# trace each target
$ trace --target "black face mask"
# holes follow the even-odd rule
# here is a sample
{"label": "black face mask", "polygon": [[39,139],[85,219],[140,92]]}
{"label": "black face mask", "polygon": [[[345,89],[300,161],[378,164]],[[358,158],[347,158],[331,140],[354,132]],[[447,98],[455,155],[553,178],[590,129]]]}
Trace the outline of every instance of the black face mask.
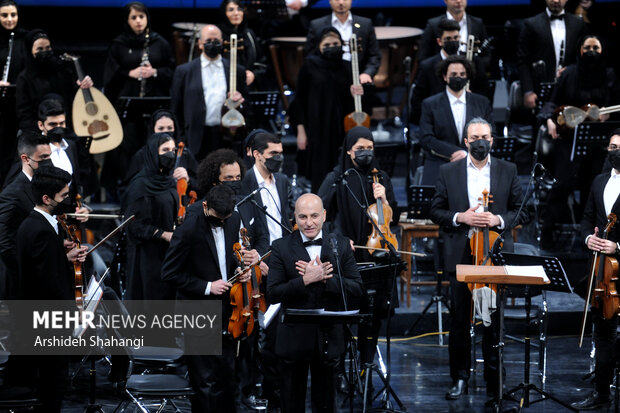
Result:
{"label": "black face mask", "polygon": [[234,180],[232,181],[222,181],[221,184],[230,188],[234,191],[235,195],[239,195],[241,192],[241,180]]}
{"label": "black face mask", "polygon": [[597,66],[600,62],[601,58],[601,54],[596,52],[597,51],[589,51],[584,53],[581,57],[581,59],[584,65],[588,67]]}
{"label": "black face mask", "polygon": [[469,144],[469,151],[473,158],[478,161],[482,161],[487,157],[490,152],[491,146],[490,142],[485,139],[479,139],[474,141]]}
{"label": "black face mask", "polygon": [[361,167],[365,167],[370,165],[374,159],[374,151],[372,150],[358,150],[354,152],[355,156],[355,162]]}
{"label": "black face mask", "polygon": [[59,65],[59,60],[54,54],[52,50],[43,51],[39,52],[34,55],[35,61],[38,67],[51,69]]}
{"label": "black face mask", "polygon": [[327,60],[332,61],[337,61],[341,60],[343,55],[343,51],[341,46],[333,46],[329,47],[325,47],[322,52],[321,51],[323,57]]}
{"label": "black face mask", "polygon": [[454,55],[457,53],[460,46],[460,42],[458,41],[445,41],[443,44],[443,48],[446,54],[450,55]]}
{"label": "black face mask", "polygon": [[608,158],[613,168],[617,170],[620,170],[620,150],[616,150],[612,151],[608,151]]}
{"label": "black face mask", "polygon": [[159,155],[159,165],[163,172],[167,174],[169,172],[174,168],[175,162],[176,161],[175,157],[175,153],[172,151]]}
{"label": "black face mask", "polygon": [[49,158],[46,159],[38,161],[34,161],[37,163],[37,168],[42,167],[50,167],[54,166],[52,160]]}
{"label": "black face mask", "polygon": [[219,218],[209,215],[205,215],[208,223],[212,226],[215,227],[223,227],[225,223],[224,221]]}
{"label": "black face mask", "polygon": [[218,41],[211,41],[204,43],[203,47],[205,55],[210,58],[216,58],[222,52],[223,48],[222,43]]}
{"label": "black face mask", "polygon": [[448,79],[448,85],[450,89],[456,92],[460,91],[465,87],[467,83],[467,79],[457,76],[453,76]]}
{"label": "black face mask", "polygon": [[62,140],[67,134],[67,129],[62,127],[56,127],[47,132],[47,135],[51,142],[56,143],[60,143]]}
{"label": "black face mask", "polygon": [[59,215],[67,213],[72,212],[71,198],[67,197],[63,201],[59,203],[55,201],[53,201],[57,203],[52,208],[51,215]]}
{"label": "black face mask", "polygon": [[270,157],[272,158],[267,158],[265,161],[265,166],[268,171],[272,173],[278,172],[280,169],[283,163],[283,154],[279,154],[277,155]]}

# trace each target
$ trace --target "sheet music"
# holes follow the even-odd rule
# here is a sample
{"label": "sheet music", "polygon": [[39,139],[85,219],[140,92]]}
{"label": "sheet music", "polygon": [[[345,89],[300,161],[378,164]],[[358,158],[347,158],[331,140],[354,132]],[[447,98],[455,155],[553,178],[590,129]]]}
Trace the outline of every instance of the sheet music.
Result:
{"label": "sheet music", "polygon": [[531,266],[515,266],[507,265],[503,268],[505,268],[507,275],[518,276],[523,276],[541,278],[548,284],[549,280],[547,276],[543,266],[539,265]]}
{"label": "sheet music", "polygon": [[[93,313],[95,312],[103,294],[103,290],[100,283],[96,279],[93,275],[91,278],[86,291],[83,298],[85,305],[84,311],[92,312]],[[80,337],[85,333],[86,329],[85,327],[79,327],[74,329],[73,336],[76,337]]]}
{"label": "sheet music", "polygon": [[268,327],[278,313],[282,304],[278,303],[270,305],[264,315],[264,324],[265,328]]}

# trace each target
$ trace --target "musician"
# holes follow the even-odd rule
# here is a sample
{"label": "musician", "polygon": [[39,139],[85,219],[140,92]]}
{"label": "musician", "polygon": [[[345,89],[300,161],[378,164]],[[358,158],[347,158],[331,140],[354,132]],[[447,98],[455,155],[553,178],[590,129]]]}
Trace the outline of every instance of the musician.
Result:
{"label": "musician", "polygon": [[[73,248],[65,253],[65,247],[59,233],[58,222],[54,216],[66,212],[70,208],[68,184],[72,177],[61,168],[41,166],[35,173],[32,179],[32,193],[35,201],[35,207],[21,224],[17,232],[16,247],[20,284],[20,300],[74,300],[74,275],[69,263],[77,260],[81,262],[85,260],[87,247]],[[37,411],[44,412],[61,412],[62,401],[67,382],[68,358],[63,356],[48,356],[44,357],[29,357],[23,367],[30,372],[30,376],[36,385],[41,406]]]}
{"label": "musician", "polygon": [[319,34],[319,50],[306,58],[298,76],[296,99],[291,104],[291,123],[297,126],[297,148],[302,151],[306,150],[305,164],[300,166],[312,183],[312,191],[316,192],[325,177],[338,161],[337,155],[344,136],[344,118],[355,109],[353,96],[365,94],[361,86],[352,85],[350,64],[342,59],[343,49],[343,41],[339,31],[332,27],[325,27]]}
{"label": "musician", "polygon": [[[233,253],[233,244],[239,240],[239,215],[233,215],[234,201],[234,191],[227,186],[217,185],[208,192],[202,206],[202,214],[188,214],[185,221],[174,233],[163,263],[161,274],[163,280],[173,282],[177,288],[177,300],[221,300],[223,325],[224,331],[231,314],[229,290],[232,286],[227,280],[237,267]],[[226,333],[222,338],[222,356],[186,355],[190,382],[195,392],[191,399],[193,413],[212,412],[235,412],[236,387],[235,376],[235,356],[236,342]],[[186,346],[191,346],[196,337],[185,335]],[[249,273],[240,280],[249,281]]]}
{"label": "musician", "polygon": [[[587,159],[571,162],[574,129],[557,130],[554,113],[559,106],[564,105],[574,106],[578,108],[591,104],[602,107],[620,104],[620,83],[613,69],[608,67],[604,59],[604,48],[598,37],[589,34],[580,41],[577,62],[566,67],[559,78],[549,101],[538,116],[539,120],[546,122],[549,134],[553,139],[553,147],[551,151],[551,164],[549,168],[557,181],[548,196],[547,205],[544,212],[544,220],[541,237],[542,249],[552,249],[554,244],[552,235],[554,224],[559,221],[567,209],[566,204],[568,196],[576,187],[581,193],[581,207],[577,208],[577,217],[581,214],[592,181],[599,172],[603,159],[599,154],[593,154]],[[610,118],[609,114],[600,116],[599,121],[605,121]],[[618,114],[611,114],[612,119],[618,119]]]}
{"label": "musician", "polygon": [[[524,105],[528,108],[535,108],[538,97],[540,82],[552,82],[560,75],[560,69],[576,62],[578,41],[588,32],[583,20],[563,10],[568,0],[545,0],[547,7],[544,12],[526,19],[520,33],[517,45],[517,55],[519,76],[524,99]],[[544,64],[542,68],[534,68],[540,61]]]}
{"label": "musician", "polygon": [[434,95],[422,101],[422,111],[420,123],[420,144],[425,151],[424,169],[422,179],[422,185],[434,185],[437,178],[439,166],[447,162],[455,162],[467,156],[465,140],[466,134],[465,125],[475,117],[482,117],[492,124],[492,109],[489,101],[486,97],[466,91],[467,80],[474,78],[474,71],[470,62],[461,56],[450,56],[441,62],[440,72],[446,87],[445,91]]}
{"label": "musician", "polygon": [[[332,235],[322,231],[326,213],[320,198],[313,194],[304,194],[295,203],[295,217],[299,230],[273,243],[270,264],[270,273],[268,278],[267,293],[270,302],[283,304],[280,311],[290,308],[324,308],[328,310],[343,310],[341,280],[347,297],[360,297],[363,290],[362,282],[348,239],[334,234],[342,273],[338,274],[335,257],[329,239]],[[334,368],[345,347],[343,326],[337,325],[329,328],[327,349],[324,348],[323,339],[324,333],[318,325],[304,324],[289,324],[276,320],[277,325],[276,355],[280,357],[281,405],[283,412],[306,412],[305,399],[309,367],[312,379],[312,411],[335,412],[336,408]]]}
{"label": "musician", "polygon": [[222,107],[229,96],[233,101],[243,101],[243,96],[247,96],[245,67],[237,64],[237,89],[231,97],[229,91],[230,61],[222,57],[223,45],[223,38],[221,30],[217,26],[207,25],[202,29],[198,45],[202,52],[199,59],[195,59],[177,67],[173,80],[171,108],[176,117],[187,140],[188,146],[195,155],[197,160],[201,160],[210,152],[225,145],[221,129]]}
{"label": "musician", "polygon": [[[449,347],[450,373],[453,383],[445,398],[451,400],[458,399],[467,392],[467,383],[470,373],[471,357],[470,322],[471,294],[467,285],[456,280],[456,264],[472,263],[469,239],[471,230],[476,228],[481,229],[485,227],[503,234],[504,242],[504,250],[511,251],[513,247],[511,230],[514,226],[524,222],[528,216],[523,212],[516,218],[522,198],[521,186],[517,177],[517,170],[515,165],[488,155],[493,142],[490,125],[484,118],[476,117],[468,122],[464,142],[468,152],[467,157],[441,166],[431,207],[431,219],[441,226],[441,236],[444,242],[444,259],[443,268],[450,280],[451,288],[451,295]],[[487,385],[487,396],[494,397],[498,392],[497,349],[493,348],[496,343],[498,331],[497,311],[492,315],[492,325],[484,328],[483,339],[483,351],[485,363],[484,374]],[[485,188],[494,196],[488,212],[482,212],[479,198]]]}
{"label": "musician", "polygon": [[142,171],[134,177],[129,186],[124,202],[126,206],[125,215],[130,216],[135,214],[136,218],[127,226],[127,288],[124,299],[137,300],[158,300],[173,299],[176,294],[171,283],[163,281],[160,276],[163,259],[172,237],[179,207],[179,201],[175,181],[170,174],[175,162],[175,146],[173,137],[166,133],[155,133],[149,138],[144,156],[144,163]]}
{"label": "musician", "polygon": [[464,54],[466,50],[466,42],[470,34],[475,36],[476,41],[481,42],[488,38],[485,26],[482,19],[472,16],[465,11],[467,4],[467,0],[444,0],[446,7],[446,13],[428,20],[420,42],[420,49],[418,53],[418,58],[420,62],[430,57],[439,52],[439,46],[435,39],[441,36],[439,27],[442,20],[446,19],[456,21],[459,25],[460,40],[465,44],[461,44],[459,50]]}
{"label": "musician", "polygon": [[[2,86],[14,85],[18,74],[24,69],[26,56],[25,37],[27,31],[19,26],[19,17],[17,4],[12,0],[2,0],[0,4],[0,68],[3,68],[3,76],[6,70],[7,82],[0,81],[0,147],[7,149],[0,156],[0,181],[4,180],[9,167],[13,161],[17,142],[15,138],[18,128],[14,98],[7,89],[6,93]],[[11,48],[11,57],[9,62],[6,61]],[[12,36],[12,48],[8,47]]]}
{"label": "musician", "polygon": [[[581,233],[589,250],[610,255],[617,259],[620,254],[620,248],[617,242],[620,238],[617,224],[613,227],[607,239],[601,238],[607,222],[607,218],[610,212],[620,216],[620,210],[618,210],[617,199],[620,192],[620,141],[620,130],[618,129],[612,132],[607,149],[612,167],[611,171],[605,171],[593,180],[581,223]],[[572,407],[579,410],[591,410],[603,407],[611,402],[610,389],[613,379],[616,356],[614,356],[618,322],[618,314],[607,320],[602,317],[602,306],[591,308],[594,326],[593,331],[596,350],[595,359],[595,372],[594,379],[595,389],[583,400],[572,403]]]}
{"label": "musician", "polygon": [[[85,89],[92,87],[93,82],[89,75],[81,81],[76,79],[72,65],[62,63],[59,58],[55,56],[48,36],[42,29],[36,29],[29,32],[25,37],[26,57],[26,67],[18,76],[16,82],[16,106],[20,129],[24,130],[28,129],[36,130],[38,104],[51,92],[60,95],[65,106],[73,101],[76,90],[76,82],[80,88]],[[71,120],[69,116],[66,123],[71,127]]]}
{"label": "musician", "polygon": [[[267,73],[267,60],[263,53],[262,43],[253,30],[248,27],[246,16],[246,11],[241,0],[223,0],[220,6],[220,19],[221,23],[218,26],[222,32],[224,42],[229,42],[231,34],[236,34],[238,38],[238,63],[246,68],[246,83],[249,88],[252,84],[252,89],[257,90],[264,90],[268,85],[265,84]],[[222,56],[229,59],[230,51],[225,47],[223,51]]]}
{"label": "musician", "polygon": [[254,218],[263,222],[269,233],[269,245],[275,240],[281,238],[287,231],[282,228],[292,229],[290,222],[292,215],[292,196],[291,187],[287,176],[279,172],[283,162],[283,146],[279,138],[269,133],[259,133],[254,138],[252,145],[252,153],[255,162],[252,168],[242,180],[241,189],[241,194],[245,196],[259,189],[261,190],[252,197],[261,208],[265,207],[267,212],[279,222],[276,222],[261,212]]}
{"label": "musician", "polygon": [[48,137],[29,131],[23,133],[18,140],[18,152],[20,156],[21,172],[0,194],[0,255],[2,262],[3,281],[0,287],[4,299],[16,299],[18,292],[18,272],[15,245],[15,240],[18,227],[28,215],[35,205],[30,183],[37,168],[46,164],[51,165],[50,157],[51,153]]}

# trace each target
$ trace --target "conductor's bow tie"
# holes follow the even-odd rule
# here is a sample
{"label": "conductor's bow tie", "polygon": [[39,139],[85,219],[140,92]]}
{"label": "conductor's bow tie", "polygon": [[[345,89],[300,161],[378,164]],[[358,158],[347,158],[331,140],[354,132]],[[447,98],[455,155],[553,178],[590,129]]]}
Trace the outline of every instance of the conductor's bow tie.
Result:
{"label": "conductor's bow tie", "polygon": [[318,246],[322,246],[322,238],[317,238],[319,239],[310,240],[303,242],[304,247],[307,247],[315,245]]}

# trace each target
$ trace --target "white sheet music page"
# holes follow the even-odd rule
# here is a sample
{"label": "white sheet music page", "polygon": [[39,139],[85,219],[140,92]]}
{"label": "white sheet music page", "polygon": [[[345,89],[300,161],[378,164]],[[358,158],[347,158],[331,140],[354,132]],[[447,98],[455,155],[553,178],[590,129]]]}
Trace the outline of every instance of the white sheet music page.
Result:
{"label": "white sheet music page", "polygon": [[507,275],[520,276],[524,276],[542,278],[546,284],[549,280],[543,266],[539,265],[535,266],[516,266],[506,265],[505,268]]}

